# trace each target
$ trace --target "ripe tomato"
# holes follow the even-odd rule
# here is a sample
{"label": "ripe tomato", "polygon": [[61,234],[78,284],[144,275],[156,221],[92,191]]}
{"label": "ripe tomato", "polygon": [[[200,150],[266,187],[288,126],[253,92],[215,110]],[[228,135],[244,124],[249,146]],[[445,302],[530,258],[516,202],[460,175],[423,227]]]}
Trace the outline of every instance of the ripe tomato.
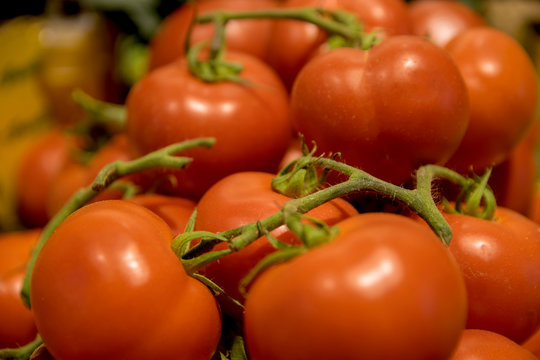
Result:
{"label": "ripe tomato", "polygon": [[[202,14],[217,10],[237,11],[250,10],[258,10],[277,7],[279,3],[273,0],[237,0],[233,1],[223,0],[207,0],[195,2],[187,2],[168,15],[163,21],[150,43],[150,49],[149,70],[168,64],[185,55],[185,44],[191,22],[196,14]],[[225,35],[226,49],[250,54],[264,61],[268,55],[268,44],[272,23],[271,19],[243,19],[229,21],[226,26]],[[211,41],[214,33],[214,26],[211,22],[206,24],[196,24],[193,28],[189,40],[192,45],[204,41]]]}
{"label": "ripe tomato", "polygon": [[24,305],[20,297],[20,293],[27,263],[32,249],[38,240],[41,230],[35,229],[0,234],[0,320],[0,349],[4,348],[21,346],[26,344],[34,339],[37,332],[32,312]]}
{"label": "ripe tomato", "polygon": [[524,342],[522,344],[523,347],[533,353],[535,356],[540,357],[540,329],[538,329],[533,335]]}
{"label": "ripe tomato", "polygon": [[[197,207],[197,217],[195,225],[196,230],[202,230],[214,232],[224,231],[261,220],[278,212],[285,203],[291,199],[272,190],[271,182],[275,175],[261,172],[240,172],[226,177],[215,184],[207,191],[199,201]],[[261,237],[240,251],[228,255],[205,267],[201,272],[222,287],[227,293],[238,301],[243,302],[243,296],[239,290],[239,283],[260,260],[275,250],[266,237]],[[309,211],[307,215],[318,219],[330,225],[358,213],[351,205],[342,199],[335,199]],[[270,232],[275,238],[287,243],[298,243],[298,239],[284,225]],[[233,315],[238,313],[237,308],[232,306],[226,299],[221,299],[223,310]],[[226,248],[228,244],[222,243],[214,248],[221,249]]]}
{"label": "ripe tomato", "polygon": [[460,172],[468,172],[471,168],[477,173],[482,171],[487,167],[498,164],[508,157],[510,153],[523,137],[534,121],[537,108],[538,91],[537,77],[534,65],[525,51],[517,41],[501,31],[488,27],[478,27],[465,30],[449,42],[446,47],[459,68],[467,85],[470,101],[470,122],[463,140],[447,165]]}
{"label": "ripe tomato", "polygon": [[52,129],[29,148],[21,160],[16,176],[17,180],[16,196],[17,202],[17,212],[22,223],[27,227],[39,227],[43,226],[48,222],[50,218],[47,213],[46,206],[49,189],[52,185],[55,178],[69,158],[69,152],[73,147],[69,138],[66,134],[57,129]]}
{"label": "ripe tomato", "polygon": [[466,316],[466,296],[464,282],[458,267],[448,250],[432,232],[411,219],[400,215],[384,213],[371,213],[351,217],[337,224],[340,234],[331,242],[313,249],[289,262],[269,268],[255,281],[247,295],[245,307],[245,338],[250,360],[312,359],[445,359],[450,356],[464,328]]}
{"label": "ripe tomato", "polygon": [[[326,39],[325,33],[315,25],[307,22],[283,19],[275,21],[269,41],[269,64],[279,73],[287,88],[291,88],[294,80],[299,71],[313,55],[317,52],[319,47]],[[410,32],[410,21],[405,3],[401,0],[289,0],[284,3],[284,8],[296,8],[310,6],[319,7],[330,10],[344,9],[356,15],[358,19],[363,25],[366,32],[378,30],[382,32],[378,35],[383,37],[401,34],[406,34]]]}
{"label": "ripe tomato", "polygon": [[191,74],[184,59],[152,71],[132,88],[126,100],[127,118],[127,133],[135,148],[141,153],[146,153],[176,142],[201,137],[214,137],[217,141],[211,149],[202,148],[187,150],[182,154],[195,160],[185,169],[175,172],[176,186],[160,190],[169,194],[198,198],[216,181],[231,173],[248,170],[263,171],[274,171],[286,150],[292,135],[287,93],[278,77],[268,66],[256,58],[244,54],[228,52],[227,60],[239,62],[245,66],[240,76],[248,82],[244,84],[228,81],[206,83]]}
{"label": "ripe tomato", "polygon": [[458,68],[443,49],[423,38],[409,35],[391,37],[367,51],[348,48],[336,49],[313,59],[300,72],[295,82],[291,96],[291,104],[293,123],[297,130],[304,135],[307,143],[316,142],[318,150],[325,153],[341,153],[343,161],[393,183],[401,183],[410,179],[412,172],[424,163],[444,164],[457,148],[467,128],[469,109],[466,88]]}
{"label": "ripe tomato", "polygon": [[107,200],[90,204],[76,211],[63,221],[49,239],[38,256],[31,281],[31,304],[39,333],[54,359],[211,359],[220,337],[221,323],[219,310],[211,292],[202,284],[188,275],[170,248],[171,230],[165,222],[151,211],[137,204],[121,200]]}
{"label": "ripe tomato", "polygon": [[453,231],[453,235],[449,248],[459,264],[466,282],[468,298],[468,311],[467,328],[483,329],[496,332],[516,342],[520,343],[530,337],[540,325],[540,270],[537,266],[540,262],[540,226],[529,219],[509,209],[498,207],[492,221],[465,215],[451,214],[444,215]]}
{"label": "ripe tomato", "polygon": [[154,212],[168,224],[175,236],[184,232],[186,226],[198,203],[190,199],[178,197],[168,196],[160,194],[145,193],[136,195],[128,199],[127,200],[143,206]]}
{"label": "ripe tomato", "polygon": [[476,329],[466,329],[463,333],[455,352],[449,360],[491,359],[489,360],[533,360],[537,359],[532,353],[518,344],[503,336],[497,333],[489,331]]}
{"label": "ripe tomato", "polygon": [[412,33],[416,35],[428,37],[432,41],[438,45],[444,47],[451,39],[464,30],[472,27],[485,26],[486,22],[483,17],[468,6],[462,2],[454,0],[415,0],[409,3],[409,13],[411,20]]}

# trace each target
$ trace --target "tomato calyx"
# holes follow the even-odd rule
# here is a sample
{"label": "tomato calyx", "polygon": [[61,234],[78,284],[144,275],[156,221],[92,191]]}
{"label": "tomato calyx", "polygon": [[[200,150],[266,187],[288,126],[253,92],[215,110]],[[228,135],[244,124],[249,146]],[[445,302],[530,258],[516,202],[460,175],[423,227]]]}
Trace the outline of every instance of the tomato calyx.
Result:
{"label": "tomato calyx", "polygon": [[202,42],[189,49],[186,55],[190,72],[199,79],[205,82],[231,81],[241,83],[246,83],[246,80],[239,75],[243,69],[243,65],[236,62],[228,62],[223,59],[223,46],[218,51],[212,52],[208,60],[200,60],[198,55],[207,43]]}

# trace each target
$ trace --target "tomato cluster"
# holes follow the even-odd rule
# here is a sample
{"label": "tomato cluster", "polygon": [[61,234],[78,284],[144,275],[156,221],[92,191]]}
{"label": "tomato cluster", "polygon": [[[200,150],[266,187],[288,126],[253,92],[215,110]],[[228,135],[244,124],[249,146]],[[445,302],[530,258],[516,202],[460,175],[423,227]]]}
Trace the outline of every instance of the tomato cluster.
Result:
{"label": "tomato cluster", "polygon": [[[257,360],[312,359],[468,359],[472,357],[530,359],[540,356],[540,221],[535,208],[538,78],[531,60],[517,40],[488,25],[480,15],[458,1],[346,0],[202,0],[185,3],[165,19],[149,46],[149,69],[126,94],[122,129],[91,125],[83,135],[56,128],[28,151],[18,171],[18,209],[25,231],[0,235],[0,347],[15,348],[29,343],[35,359],[39,350],[56,359],[209,359],[240,358]],[[0,349],[0,358],[29,350]],[[163,152],[172,146],[189,143],[178,153]]]}

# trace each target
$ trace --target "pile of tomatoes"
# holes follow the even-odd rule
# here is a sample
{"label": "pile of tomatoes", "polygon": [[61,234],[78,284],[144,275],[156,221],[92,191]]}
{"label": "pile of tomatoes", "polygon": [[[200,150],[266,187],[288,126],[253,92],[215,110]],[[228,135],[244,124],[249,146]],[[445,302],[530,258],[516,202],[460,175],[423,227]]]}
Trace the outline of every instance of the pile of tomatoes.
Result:
{"label": "pile of tomatoes", "polygon": [[[345,359],[535,359],[540,353],[540,216],[535,208],[538,78],[528,54],[515,39],[488,25],[482,17],[459,1],[419,0],[408,2],[397,0],[202,0],[185,3],[165,19],[149,46],[149,71],[131,88],[125,99],[122,128],[93,124],[76,133],[55,127],[30,149],[22,161],[18,173],[18,211],[25,230],[0,235],[0,349],[0,358],[67,359],[251,359],[256,360]],[[378,193],[380,183],[412,190],[422,181],[415,171],[427,164],[445,166],[460,178],[492,174],[482,185],[498,201],[494,214],[483,219],[482,203],[452,179],[432,183],[433,198],[453,234],[449,244],[444,243],[424,220],[400,201]],[[322,190],[329,192],[347,178],[347,174],[318,168],[299,169],[303,159],[315,159],[319,156],[357,169],[351,177],[365,180],[360,191],[332,197],[312,207],[289,209],[287,204],[308,204]],[[181,167],[148,166],[140,159],[169,145],[200,138],[213,138],[214,145],[189,148],[178,155],[188,160]],[[123,176],[99,191],[91,187],[106,165],[138,162],[142,169]],[[289,181],[292,191],[279,193],[273,185],[278,174]],[[301,10],[303,19],[278,15]]]}

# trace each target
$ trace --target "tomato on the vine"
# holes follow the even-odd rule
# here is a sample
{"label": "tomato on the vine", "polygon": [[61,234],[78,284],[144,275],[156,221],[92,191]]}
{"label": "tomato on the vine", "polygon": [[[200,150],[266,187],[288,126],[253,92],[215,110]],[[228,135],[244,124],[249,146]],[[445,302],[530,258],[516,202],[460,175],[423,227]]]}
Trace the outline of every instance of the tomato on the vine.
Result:
{"label": "tomato on the vine", "polygon": [[37,332],[32,312],[23,304],[20,295],[23,279],[30,254],[40,235],[41,229],[36,229],[5,233],[0,234],[0,320],[0,349],[10,347],[12,348],[24,345],[33,340]]}
{"label": "tomato on the vine", "polygon": [[318,151],[326,153],[340,153],[344,162],[352,166],[358,167],[384,180],[398,184],[408,181],[416,168],[426,163],[443,164],[450,158],[460,143],[467,128],[469,117],[469,101],[464,81],[454,62],[442,48],[420,37],[408,35],[390,37],[367,51],[349,48],[339,48],[312,59],[301,71],[295,81],[291,95],[292,121],[296,129],[304,135],[307,143],[315,141]]}
{"label": "tomato on the vine", "polygon": [[464,281],[457,265],[448,250],[431,230],[404,216],[385,213],[373,213],[353,216],[336,224],[340,232],[331,242],[314,248],[290,261],[270,268],[258,277],[248,292],[245,305],[245,339],[249,356],[252,360],[353,359],[445,359],[450,356],[465,326],[467,302]]}
{"label": "tomato on the vine", "polygon": [[122,200],[105,200],[87,205],[74,212],[59,225],[39,253],[31,278],[30,301],[37,328],[47,348],[55,359],[178,359],[194,360],[210,359],[216,350],[221,331],[220,312],[213,295],[202,283],[187,275],[182,265],[170,248],[172,233],[166,222],[149,210],[137,204]]}
{"label": "tomato on the vine", "polygon": [[[196,230],[219,232],[242,226],[260,220],[277,213],[286,202],[292,199],[273,190],[271,184],[274,174],[261,172],[240,172],[228,176],[214,184],[201,198],[197,205],[197,216],[195,224]],[[239,251],[221,258],[203,268],[201,272],[222,287],[228,295],[243,303],[244,298],[239,289],[240,282],[257,263],[272,252],[276,250],[267,238],[263,236]],[[353,206],[344,200],[338,198],[323,204],[306,213],[306,215],[322,221],[329,225],[333,224],[357,213]],[[300,244],[296,236],[283,225],[270,232],[272,236],[283,242]],[[224,298],[222,302],[224,310],[234,315],[238,313],[237,309]],[[226,248],[227,244],[223,243],[217,245],[214,249],[221,249]]]}
{"label": "tomato on the vine", "polygon": [[409,13],[411,20],[412,33],[419,36],[425,36],[438,45],[443,47],[454,37],[461,32],[468,28],[487,25],[485,19],[477,12],[467,5],[460,1],[446,0],[414,0],[409,3]]}
{"label": "tomato on the vine", "polygon": [[535,120],[538,97],[538,79],[533,63],[521,45],[506,33],[490,27],[478,27],[465,30],[452,39],[445,47],[459,68],[466,84],[470,100],[470,121],[465,135],[459,147],[446,165],[462,173],[470,171],[480,172],[491,166],[498,164],[507,158]]}
{"label": "tomato on the vine", "polygon": [[170,144],[200,137],[214,137],[217,143],[210,149],[199,148],[186,151],[181,155],[194,158],[187,168],[174,172],[175,182],[169,187],[160,190],[169,194],[198,198],[214,183],[225,176],[240,171],[274,171],[286,150],[292,135],[287,92],[279,79],[269,66],[256,58],[245,54],[228,52],[225,60],[242,63],[243,69],[239,75],[245,82],[223,81],[208,83],[198,78],[190,72],[185,58],[149,73],[132,88],[126,100],[127,118],[126,131],[138,153],[146,153]]}
{"label": "tomato on the vine", "polygon": [[537,359],[531,352],[517,343],[498,333],[490,331],[478,329],[465,329],[455,352],[450,359],[451,360],[489,359],[490,360],[533,360]]}
{"label": "tomato on the vine", "polygon": [[524,216],[512,210],[498,206],[492,221],[461,214],[444,214],[453,233],[449,248],[459,264],[466,283],[468,299],[468,309],[467,328],[483,329],[499,333],[516,342],[520,343],[532,335],[540,325],[540,267],[540,226]]}
{"label": "tomato on the vine", "polygon": [[[305,22],[285,19],[281,19],[274,22],[269,42],[269,63],[278,73],[287,87],[291,88],[295,78],[303,66],[317,53],[319,48],[327,38],[323,31],[313,24]],[[410,21],[405,2],[400,0],[289,0],[284,3],[283,8],[296,8],[310,6],[318,7],[328,10],[343,9],[355,15],[363,27],[363,31],[369,32],[377,30],[379,38],[401,34],[406,34],[410,32]]]}

